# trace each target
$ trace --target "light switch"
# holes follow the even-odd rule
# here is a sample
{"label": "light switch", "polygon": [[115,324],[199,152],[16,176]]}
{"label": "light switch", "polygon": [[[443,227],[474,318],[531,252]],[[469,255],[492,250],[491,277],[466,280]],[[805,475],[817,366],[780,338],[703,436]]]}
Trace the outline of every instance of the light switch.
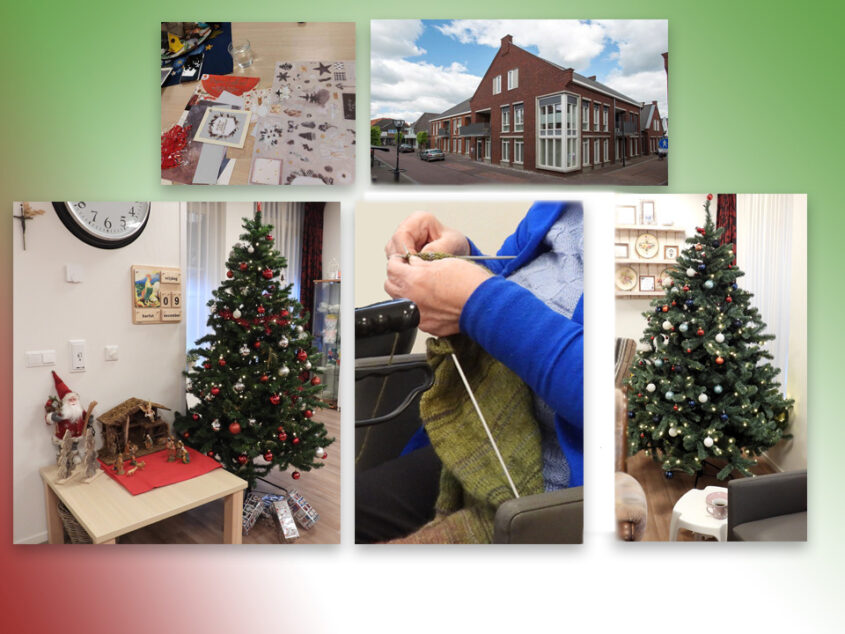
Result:
{"label": "light switch", "polygon": [[117,361],[119,357],[119,349],[117,345],[109,345],[105,347],[105,361]]}
{"label": "light switch", "polygon": [[56,361],[56,357],[55,350],[46,350],[41,352],[42,361],[42,365],[55,365]]}
{"label": "light switch", "polygon": [[81,264],[65,264],[66,274],[66,282],[71,283],[81,283],[84,279],[84,268]]}
{"label": "light switch", "polygon": [[37,367],[51,365],[55,365],[56,360],[55,355],[55,350],[44,350],[40,351],[30,351],[26,352],[26,367]]}
{"label": "light switch", "polygon": [[71,372],[84,372],[86,368],[86,363],[85,340],[70,340],[71,358]]}
{"label": "light switch", "polygon": [[42,352],[26,352],[26,367],[37,367],[42,365]]}

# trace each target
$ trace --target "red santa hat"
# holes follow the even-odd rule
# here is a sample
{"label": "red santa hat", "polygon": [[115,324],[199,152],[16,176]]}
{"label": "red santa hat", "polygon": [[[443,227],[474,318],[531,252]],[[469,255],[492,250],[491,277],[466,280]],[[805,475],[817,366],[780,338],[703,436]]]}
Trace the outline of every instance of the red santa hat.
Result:
{"label": "red santa hat", "polygon": [[68,387],[56,373],[55,371],[52,371],[52,374],[59,399],[63,401],[67,394],[73,392]]}

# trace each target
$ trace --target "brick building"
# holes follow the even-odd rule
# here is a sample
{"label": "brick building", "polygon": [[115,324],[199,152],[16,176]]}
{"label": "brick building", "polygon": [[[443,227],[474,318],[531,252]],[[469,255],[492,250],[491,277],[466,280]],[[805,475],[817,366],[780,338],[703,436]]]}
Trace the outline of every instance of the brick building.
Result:
{"label": "brick building", "polygon": [[642,146],[644,154],[657,154],[659,139],[666,135],[666,131],[659,113],[657,101],[651,103],[643,106],[641,114],[642,136]]}
{"label": "brick building", "polygon": [[472,97],[430,120],[430,136],[443,151],[467,155],[472,159],[518,168],[562,173],[575,172],[623,162],[642,153],[642,139],[640,123],[642,103],[596,81],[596,77],[586,77],[541,58],[514,45],[511,36],[507,35]]}

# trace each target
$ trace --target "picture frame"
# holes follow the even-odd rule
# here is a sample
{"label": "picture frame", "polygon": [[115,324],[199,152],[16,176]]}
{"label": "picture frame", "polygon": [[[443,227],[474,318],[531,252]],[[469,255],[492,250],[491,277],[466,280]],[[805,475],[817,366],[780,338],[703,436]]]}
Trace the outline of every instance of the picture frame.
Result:
{"label": "picture frame", "polygon": [[194,141],[240,148],[244,146],[251,115],[251,111],[216,107],[209,107],[206,111],[194,137]]}
{"label": "picture frame", "polygon": [[130,267],[132,293],[132,318],[133,324],[141,325],[152,324],[177,323],[182,321],[182,274],[180,268],[155,266],[134,265]]}
{"label": "picture frame", "polygon": [[625,259],[629,257],[629,243],[615,243],[614,251],[616,259]]}
{"label": "picture frame", "polygon": [[679,255],[679,247],[676,245],[664,245],[664,260],[676,260]]}
{"label": "picture frame", "polygon": [[616,225],[635,225],[637,217],[637,210],[635,205],[616,205]]}
{"label": "picture frame", "polygon": [[641,224],[646,225],[657,225],[655,202],[653,201],[642,200],[641,203]]}
{"label": "picture frame", "polygon": [[655,276],[651,275],[639,275],[639,292],[652,292],[656,290],[655,285]]}

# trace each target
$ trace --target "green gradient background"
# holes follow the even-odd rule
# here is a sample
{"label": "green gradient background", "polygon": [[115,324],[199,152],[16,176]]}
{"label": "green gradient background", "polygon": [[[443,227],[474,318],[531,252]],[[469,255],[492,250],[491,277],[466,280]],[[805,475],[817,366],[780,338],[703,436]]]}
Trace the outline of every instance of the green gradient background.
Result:
{"label": "green gradient background", "polygon": [[[70,2],[2,4],[3,97],[0,102],[4,147],[0,210],[9,219],[13,200],[92,199],[199,199],[242,200],[255,198],[248,188],[168,188],[158,185],[159,92],[155,90],[159,21],[181,19],[357,21],[360,111],[366,116],[369,93],[369,18],[669,18],[671,139],[670,187],[662,192],[795,192],[808,194],[809,250],[809,337],[811,509],[810,544],[800,548],[750,548],[758,574],[750,582],[787,583],[793,589],[769,604],[763,596],[749,616],[783,628],[807,609],[810,631],[823,629],[841,618],[843,610],[839,596],[843,566],[841,458],[845,441],[842,422],[842,284],[837,257],[843,252],[842,161],[843,132],[841,51],[845,8],[806,2],[783,7],[771,2],[587,1],[460,2],[441,0],[402,4],[329,0],[299,10],[274,0],[252,2],[149,0],[134,3],[106,0],[75,6]],[[20,239],[19,228],[8,220],[0,225],[0,369],[0,418],[5,424],[0,463],[4,477],[0,547],[7,581],[14,574],[24,595],[51,591],[58,579],[80,575],[78,555],[9,547],[11,536],[11,239]],[[121,552],[120,558],[146,585],[162,565],[163,553],[208,574],[219,564],[258,568],[263,560],[256,551],[236,558],[232,552],[145,550]],[[696,576],[683,580],[668,550],[648,549],[638,555],[617,551],[621,565],[664,568],[657,594],[682,581],[689,591],[718,596],[721,584],[702,587]],[[55,629],[65,616],[85,614],[78,602],[63,598],[53,611],[39,610],[40,598],[16,599],[17,617],[3,609],[3,620],[12,618],[21,631]],[[114,568],[104,562],[115,554],[86,551],[84,564],[101,575],[94,587],[105,588]],[[653,627],[668,627],[653,610],[661,601],[625,602]],[[205,625],[235,629],[243,604],[237,604],[223,621],[206,616]],[[737,566],[723,583],[737,591],[751,572]],[[190,591],[191,601],[214,591],[208,575]],[[256,579],[237,590],[235,601],[243,600],[261,583]],[[254,630],[260,626],[267,605],[255,605]],[[169,577],[160,589],[177,593],[178,578]],[[167,629],[188,628],[185,613]],[[280,578],[275,587],[281,596],[292,584]],[[700,548],[693,567],[708,566]],[[155,613],[157,599],[143,601]],[[746,551],[733,549],[740,563]],[[628,593],[616,585],[615,598]],[[112,615],[120,598],[112,596]],[[330,584],[339,596],[345,588]],[[615,593],[606,586],[596,593]],[[331,562],[323,573],[333,575]]]}

